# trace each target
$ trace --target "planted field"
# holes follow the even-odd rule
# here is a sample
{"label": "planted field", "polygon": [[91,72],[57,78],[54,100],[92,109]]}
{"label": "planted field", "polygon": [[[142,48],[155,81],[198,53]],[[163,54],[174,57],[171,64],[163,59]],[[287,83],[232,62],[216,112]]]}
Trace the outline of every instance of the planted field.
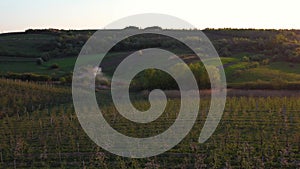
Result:
{"label": "planted field", "polygon": [[[10,61],[6,60],[1,61],[1,56],[0,59],[0,71],[4,74],[8,72],[21,73],[34,73],[42,75],[60,76],[72,71],[74,67],[76,60],[76,58],[74,58],[54,59],[41,65],[36,64],[36,59],[32,59],[30,60],[26,59],[26,61],[19,61],[17,60],[21,58],[18,58],[13,61],[11,59]],[[60,67],[57,69],[53,69],[49,68],[54,64],[56,64]]]}
{"label": "planted field", "polygon": [[[208,97],[201,99],[200,108],[197,121],[193,128],[182,142],[167,152],[158,156],[144,159],[131,159],[116,156],[100,148],[92,142],[84,132],[78,121],[71,102],[69,90],[57,87],[23,82],[1,81],[1,93],[0,97],[1,103],[5,103],[0,110],[2,114],[0,121],[0,168],[23,168],[27,167],[34,168],[154,168],[300,168],[300,97],[228,97],[225,110],[221,121],[217,129],[211,138],[202,145],[197,142],[209,105]],[[100,106],[107,121],[120,132],[129,135],[140,137],[146,137],[160,133],[173,123],[180,103],[179,99],[173,98],[169,100],[165,113],[155,122],[144,125],[138,125],[134,123],[127,123],[111,104],[105,102],[106,97],[99,97]],[[148,102],[141,97],[137,102],[138,94],[133,99],[134,106],[142,110],[149,108]],[[27,102],[30,97],[36,102]],[[22,104],[32,108],[22,108]],[[17,93],[23,92],[22,96]]]}

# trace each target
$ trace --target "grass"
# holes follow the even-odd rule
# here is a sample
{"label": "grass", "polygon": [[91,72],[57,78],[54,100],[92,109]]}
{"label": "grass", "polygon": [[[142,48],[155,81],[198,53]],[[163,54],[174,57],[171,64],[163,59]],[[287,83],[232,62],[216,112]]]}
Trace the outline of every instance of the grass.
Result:
{"label": "grass", "polygon": [[[32,58],[14,57],[13,58],[9,57],[0,57],[0,72],[5,74],[5,73],[9,72],[20,73],[33,73],[45,75],[59,76],[73,71],[75,63],[76,63],[77,57],[55,58],[51,59],[47,62],[45,62],[41,65],[36,64],[36,58]],[[108,66],[116,62],[116,60],[120,59],[120,57],[122,53],[114,53],[110,55],[106,58],[107,63],[107,67]],[[82,64],[86,64],[93,63],[94,65],[95,60],[98,60],[99,55],[88,55],[86,56],[82,56],[86,58],[85,59]],[[53,65],[54,64],[58,64],[59,68],[57,69],[50,69],[51,65]],[[113,58],[116,56],[118,58]]]}
{"label": "grass", "polygon": [[[243,71],[241,71],[239,75],[233,78],[232,77],[230,82],[236,83],[249,82],[253,81],[254,82],[258,80],[267,81],[271,81],[278,80],[278,79],[290,82],[293,82],[300,81],[300,74],[295,73],[291,73],[285,72],[281,70],[275,69],[271,69],[267,66],[262,66],[262,67],[247,69]],[[233,67],[232,70],[234,70]]]}
{"label": "grass", "polygon": [[0,62],[32,62],[36,61],[36,58],[19,57],[2,56],[0,56]]}
{"label": "grass", "polygon": [[[239,59],[231,57],[220,57],[220,60],[222,63],[224,65],[232,63],[235,63],[239,61]],[[209,64],[210,65],[218,65],[219,61],[219,59],[217,58],[207,58],[209,59],[205,59],[205,63]]]}
{"label": "grass", "polygon": [[282,72],[289,73],[293,73],[300,74],[300,65],[299,63],[295,63],[281,62],[273,62],[271,63],[269,64],[271,65],[265,66],[269,69],[274,70],[278,70]]}
{"label": "grass", "polygon": [[236,62],[233,64],[228,66],[224,66],[226,67],[224,68],[227,80],[227,81],[231,82],[235,80],[236,78],[235,79],[234,75],[237,70],[241,70],[246,69],[247,65],[249,65],[249,63],[245,62]]}
{"label": "grass", "polygon": [[50,42],[54,42],[55,38],[56,37],[51,35],[35,34],[19,34],[15,35],[1,35],[0,38],[0,49],[1,53],[4,53],[9,56],[15,56],[34,57],[40,57],[40,56],[43,52],[39,50],[38,46],[39,47],[43,45],[49,44]]}
{"label": "grass", "polygon": [[[59,60],[61,59],[54,60],[43,65],[38,65],[34,62],[0,62],[0,72],[4,73],[4,74],[8,72],[21,73],[33,73],[45,75],[51,75],[55,76],[58,75],[62,75],[72,70],[72,65],[71,65],[67,63],[72,63],[73,58],[71,59],[65,59]],[[50,69],[50,66],[55,63],[58,63],[60,67],[59,69]]]}
{"label": "grass", "polygon": [[235,63],[239,61],[239,59],[238,58],[230,57],[220,57],[222,63],[224,64]]}
{"label": "grass", "polygon": [[[250,62],[244,62],[240,61],[240,58],[232,57],[220,57],[221,61],[223,65],[228,83],[233,83],[256,82],[257,80],[266,81],[273,81],[279,79],[286,81],[292,82],[296,82],[300,81],[300,69],[298,69],[300,64],[283,62],[272,62],[268,65],[261,65],[256,68],[249,68]],[[55,59],[45,62],[41,65],[36,65],[35,58],[13,57],[15,58],[8,57],[0,57],[0,71],[3,75],[8,72],[23,73],[33,73],[45,75],[49,75],[53,77],[59,77],[73,71],[74,66],[76,61],[76,57],[71,57]],[[119,60],[122,60],[127,53],[113,53],[106,58],[103,65],[106,69],[101,69],[105,71],[110,75],[114,69],[114,65],[118,64]],[[99,55],[91,55],[89,56],[83,56],[86,57],[84,64],[87,64],[96,60]],[[216,61],[215,59],[209,59],[205,61],[213,65]],[[52,64],[56,64],[60,67],[57,69],[50,69]]]}
{"label": "grass", "polygon": [[[75,63],[77,58],[73,57],[54,59],[49,60],[51,61],[45,62],[41,65],[37,65],[35,61],[23,61],[22,58],[17,58],[14,62],[12,61],[1,61],[1,56],[0,59],[0,72],[5,73],[9,72],[22,73],[33,73],[47,75],[59,76],[70,72],[73,71]],[[88,64],[89,62],[94,61],[95,58],[99,56],[96,55],[92,55],[90,56],[86,56],[86,59],[84,63]],[[59,68],[57,69],[50,69],[51,65],[53,65],[54,64],[58,64]],[[28,58],[24,58],[24,60],[28,60]]]}

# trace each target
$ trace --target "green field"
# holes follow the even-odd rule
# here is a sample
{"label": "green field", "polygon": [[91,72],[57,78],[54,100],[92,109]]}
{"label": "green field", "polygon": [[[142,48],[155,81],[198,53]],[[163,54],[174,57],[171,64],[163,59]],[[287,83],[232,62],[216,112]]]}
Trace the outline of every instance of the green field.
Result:
{"label": "green field", "polygon": [[[42,65],[37,65],[35,61],[35,60],[30,62],[16,61],[9,61],[11,62],[6,61],[0,62],[0,71],[3,73],[11,72],[20,73],[34,73],[38,74],[55,75],[62,75],[69,72],[73,70],[76,60],[76,58],[65,58],[61,59],[54,59]],[[54,64],[58,64],[59,65],[59,69],[53,69],[55,70],[50,69],[50,66]]]}
{"label": "green field", "polygon": [[[199,113],[197,120],[192,130],[179,144],[170,150],[155,157],[140,159],[123,158],[112,154],[102,149],[90,140],[81,127],[77,119],[71,100],[71,94],[69,89],[65,88],[18,81],[0,80],[1,93],[0,98],[0,168],[7,168],[125,168],[228,168],[298,168],[300,164],[300,111],[300,97],[236,97],[232,96],[227,98],[225,111],[216,131],[207,142],[200,145],[197,141],[207,113],[209,102],[208,98],[201,98]],[[180,104],[180,100],[176,98],[169,99],[167,108],[163,115],[154,122],[145,125],[130,123],[119,114],[113,106],[105,102],[107,94],[103,91],[99,93],[99,105],[107,121],[118,131],[129,136],[146,137],[160,133],[170,126],[176,118],[176,113]],[[136,94],[133,104],[143,110],[149,106],[148,102]]]}
{"label": "green field", "polygon": [[[8,61],[4,57],[2,62],[0,56],[0,71],[4,74],[8,72],[23,73],[33,73],[46,75],[57,76],[61,76],[65,74],[73,71],[76,60],[76,57],[69,57],[65,58],[51,59],[50,61],[46,62],[45,62],[41,65],[36,64],[36,59],[32,59],[30,60],[27,58],[13,58],[16,60],[12,61]],[[85,61],[87,64],[95,59],[96,56],[86,56],[86,60]],[[52,69],[50,68],[52,64],[56,64],[60,67],[57,69]]]}
{"label": "green field", "polygon": [[[293,64],[286,62],[273,62],[268,65],[260,65],[254,68],[248,68],[251,63],[247,62],[241,62],[240,58],[232,57],[221,57],[228,83],[235,83],[254,82],[258,80],[265,81],[272,81],[278,79],[280,79],[291,82],[296,82],[300,81],[300,64],[295,63]],[[3,74],[10,72],[21,73],[32,73],[45,75],[49,75],[55,77],[60,77],[73,71],[74,66],[76,61],[76,57],[72,57],[53,59],[40,65],[36,64],[36,58],[20,58],[4,57],[0,57],[0,72]],[[106,59],[107,65],[114,64],[115,60],[119,60],[118,53],[114,54]],[[86,63],[88,63],[96,57],[96,56],[87,56]],[[49,68],[54,64],[56,64],[60,67],[57,69],[53,69]],[[112,71],[112,67],[110,68],[105,68],[108,72]],[[210,64],[214,64],[214,60],[211,61],[213,62],[207,61]]]}

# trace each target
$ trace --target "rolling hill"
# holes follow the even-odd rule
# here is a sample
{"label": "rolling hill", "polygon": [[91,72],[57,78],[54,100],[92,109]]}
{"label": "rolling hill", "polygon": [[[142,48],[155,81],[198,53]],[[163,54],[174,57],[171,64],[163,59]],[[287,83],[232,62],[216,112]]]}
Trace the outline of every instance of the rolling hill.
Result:
{"label": "rolling hill", "polygon": [[[300,72],[298,67],[300,66],[300,30],[278,30],[234,29],[206,29],[202,30],[211,41],[220,55],[222,62],[224,66],[229,87],[240,88],[247,86],[250,88],[263,88],[274,83],[281,83],[277,88],[290,88],[292,82],[292,88],[300,88]],[[61,77],[70,79],[76,59],[82,47],[95,30],[66,30],[47,29],[43,30],[28,30],[24,32],[0,34],[0,75],[9,78],[12,73],[22,74],[27,73],[38,75],[47,75],[50,79],[58,81]],[[127,54],[133,51],[147,47],[152,47],[165,48],[179,52],[182,58],[187,60],[191,54],[189,53],[180,52],[181,47],[171,40],[160,37],[150,35],[152,36],[134,37],[117,46],[112,49],[113,54],[107,57],[107,61],[102,65],[104,73],[110,76],[117,65]],[[149,38],[158,43],[154,43],[146,42]],[[182,31],[192,31],[196,32],[200,30],[179,30]],[[186,37],[192,40],[194,38]],[[107,37],[108,40],[113,38]],[[160,42],[156,40],[160,38]],[[54,64],[56,68],[52,68]],[[15,78],[19,76],[12,76]]]}

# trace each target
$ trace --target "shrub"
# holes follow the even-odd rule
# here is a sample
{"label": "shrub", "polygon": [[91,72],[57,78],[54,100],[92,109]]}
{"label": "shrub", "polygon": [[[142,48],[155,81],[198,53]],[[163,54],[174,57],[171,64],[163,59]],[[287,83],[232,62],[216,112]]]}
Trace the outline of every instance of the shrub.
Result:
{"label": "shrub", "polygon": [[[143,90],[151,90],[155,89],[170,90],[175,90],[179,89],[178,85],[174,78],[167,73],[158,69],[147,69],[137,74],[132,81],[130,85],[130,90],[134,91]],[[204,66],[200,63],[193,63],[188,65],[193,74],[200,89],[205,89],[210,88],[210,80],[208,76],[207,72]],[[172,68],[177,75],[179,79],[185,80],[187,71],[185,67],[181,67],[184,65],[178,64],[172,67]],[[211,71],[214,72],[212,78],[218,78],[217,73],[217,69],[213,69],[213,67],[210,67]]]}
{"label": "shrub", "polygon": [[257,54],[253,55],[249,57],[250,61],[255,61],[259,62],[267,58],[266,57],[266,56],[262,54]]}
{"label": "shrub", "polygon": [[37,66],[38,65],[42,65],[43,61],[41,58],[38,58],[36,61]]}
{"label": "shrub", "polygon": [[250,61],[249,57],[245,56],[241,59],[243,60],[241,61],[248,62]]}
{"label": "shrub", "polygon": [[296,81],[297,82],[289,82],[282,79],[274,79],[276,80],[269,81],[265,81],[259,80],[251,82],[237,83],[233,83],[228,85],[229,88],[242,89],[247,89],[245,90],[254,89],[264,89],[277,90],[281,89],[290,90],[299,90],[300,88],[300,82]]}
{"label": "shrub", "polygon": [[262,61],[262,65],[268,65],[270,63],[270,59],[265,59]]}
{"label": "shrub", "polygon": [[105,86],[110,86],[110,82],[106,79],[99,79],[98,82],[100,85]]}
{"label": "shrub", "polygon": [[251,68],[255,68],[259,67],[259,62],[252,62],[246,66],[249,70]]}
{"label": "shrub", "polygon": [[220,56],[224,57],[228,57],[232,55],[232,54],[227,47],[224,47],[220,49],[219,54]]}
{"label": "shrub", "polygon": [[5,74],[5,78],[14,79],[26,80],[31,81],[50,81],[51,79],[51,77],[47,75],[39,75],[31,73],[10,73],[12,72]]}
{"label": "shrub", "polygon": [[50,58],[49,53],[46,53],[42,55],[41,58],[44,62],[46,62],[50,60]]}
{"label": "shrub", "polygon": [[65,82],[66,84],[66,78],[64,77],[60,77],[62,78],[59,78],[60,83],[64,84]]}
{"label": "shrub", "polygon": [[52,64],[50,67],[50,69],[58,69],[59,67],[59,65],[55,63],[56,64]]}
{"label": "shrub", "polygon": [[0,111],[0,119],[4,118],[4,113]]}
{"label": "shrub", "polygon": [[236,77],[240,77],[243,73],[245,71],[241,70],[236,70],[233,75]]}

